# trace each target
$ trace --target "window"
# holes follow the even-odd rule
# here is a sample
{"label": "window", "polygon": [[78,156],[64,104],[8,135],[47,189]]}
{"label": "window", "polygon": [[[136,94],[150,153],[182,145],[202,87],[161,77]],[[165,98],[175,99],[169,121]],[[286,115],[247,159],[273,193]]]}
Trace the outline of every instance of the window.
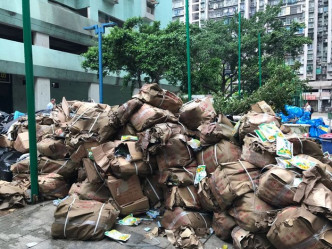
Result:
{"label": "window", "polygon": [[80,44],[68,41],[53,37],[50,36],[49,39],[50,45],[50,49],[52,49],[64,52],[75,54],[81,54],[87,51],[88,49],[88,47]]}
{"label": "window", "polygon": [[113,22],[117,23],[117,26],[122,27],[124,22],[105,13],[100,11],[98,11],[98,15],[99,19],[98,21],[101,23],[106,23]]}

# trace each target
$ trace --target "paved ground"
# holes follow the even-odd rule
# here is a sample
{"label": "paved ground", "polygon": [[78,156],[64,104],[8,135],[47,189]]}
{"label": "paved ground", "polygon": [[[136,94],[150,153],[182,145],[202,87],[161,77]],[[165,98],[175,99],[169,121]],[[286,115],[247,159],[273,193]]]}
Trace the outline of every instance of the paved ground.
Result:
{"label": "paved ground", "polygon": [[[25,208],[15,210],[14,212],[7,214],[3,213],[0,219],[0,249],[26,249],[28,243],[36,242],[37,244],[31,248],[36,249],[78,249],[93,248],[104,249],[143,248],[150,248],[152,249],[165,248],[169,249],[174,248],[169,242],[166,237],[158,237],[152,240],[146,239],[144,228],[148,226],[152,228],[156,226],[156,222],[150,222],[144,221],[137,227],[128,227],[116,225],[115,229],[125,233],[131,233],[131,237],[126,245],[122,245],[107,238],[101,241],[95,241],[89,242],[83,241],[55,240],[51,238],[50,230],[53,219],[53,214],[56,207],[55,207],[51,201],[39,204],[26,206]],[[227,244],[229,249],[233,246],[222,241],[214,235],[206,241],[204,248],[212,249],[221,248],[225,244]],[[206,238],[201,241],[204,242]]]}

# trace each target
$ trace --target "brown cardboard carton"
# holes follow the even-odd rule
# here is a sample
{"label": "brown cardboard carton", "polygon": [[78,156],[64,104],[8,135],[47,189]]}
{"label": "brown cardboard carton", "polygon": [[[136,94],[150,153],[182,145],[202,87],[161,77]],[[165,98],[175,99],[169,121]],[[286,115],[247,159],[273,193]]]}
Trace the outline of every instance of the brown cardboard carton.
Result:
{"label": "brown cardboard carton", "polygon": [[215,212],[220,209],[217,201],[213,195],[209,184],[208,178],[206,177],[199,182],[198,187],[198,191],[197,193],[199,201],[201,204],[202,209],[206,210],[207,211]]}
{"label": "brown cardboard carton", "polygon": [[258,178],[260,171],[257,167],[247,162],[243,161],[221,164],[212,175],[209,179],[210,190],[218,203],[220,208],[220,211],[224,211],[227,207],[231,205],[236,198],[241,196],[249,192],[253,191],[258,182]]}
{"label": "brown cardboard carton", "polygon": [[233,229],[233,230],[231,234],[232,236],[234,249],[254,249],[252,248],[259,249],[275,249],[275,248],[267,239],[265,234],[255,234],[245,230],[238,226]]}
{"label": "brown cardboard carton", "polygon": [[108,140],[112,135],[116,133],[116,129],[115,124],[112,123],[110,117],[113,115],[116,108],[113,108],[107,105],[92,103],[77,102],[72,105],[72,109],[76,111],[76,116],[70,120],[68,127],[70,131],[73,135],[81,133],[92,134],[96,137],[98,142],[102,143]]}
{"label": "brown cardboard carton", "polygon": [[181,207],[187,209],[199,210],[202,208],[201,207],[197,193],[197,190],[194,185],[190,185],[192,186],[181,187],[175,186],[167,189],[165,204],[166,208],[173,210],[174,207]]}
{"label": "brown cardboard carton", "polygon": [[213,173],[219,164],[222,163],[234,162],[240,159],[241,153],[241,149],[237,146],[230,142],[226,140],[221,140],[220,142],[203,150],[196,154],[196,158],[198,165],[206,165],[206,170],[209,174]]}
{"label": "brown cardboard carton", "polygon": [[212,222],[211,217],[209,214],[205,213],[186,211],[179,207],[176,207],[173,211],[170,210],[166,210],[163,217],[161,221],[162,226],[166,229],[167,229],[171,230],[176,229],[182,226],[188,226],[192,227],[195,231],[197,235],[204,235],[208,233],[209,229],[211,226]]}
{"label": "brown cardboard carton", "polygon": [[262,143],[258,137],[246,136],[244,139],[244,144],[242,148],[242,151],[241,158],[246,161],[251,163],[256,166],[262,168],[266,166],[267,165],[276,163],[276,143],[263,142]]}
{"label": "brown cardboard carton", "polygon": [[141,189],[139,178],[135,175],[130,177],[130,178],[126,180],[120,179],[110,176],[108,178],[107,184],[110,191],[114,199],[120,206],[126,204],[131,203],[144,197],[143,193]]}
{"label": "brown cardboard carton", "polygon": [[279,213],[275,221],[269,231],[267,235],[268,240],[278,249],[290,248],[313,249],[332,248],[332,228],[328,220],[319,217],[314,215],[302,207],[288,207]]}
{"label": "brown cardboard carton", "polygon": [[207,98],[193,100],[184,104],[181,108],[180,110],[180,114],[179,121],[182,123],[187,127],[192,130],[196,130],[201,124],[213,122],[213,121],[216,117],[216,113],[214,109],[210,97],[205,97]]}
{"label": "brown cardboard carton", "polygon": [[184,168],[168,168],[167,170],[163,171],[160,172],[159,183],[162,184],[169,186],[184,186],[193,185],[197,167],[186,167]]}
{"label": "brown cardboard carton", "polygon": [[14,149],[23,153],[25,153],[29,152],[29,134],[28,132],[24,132],[19,134],[18,135],[14,143]]}
{"label": "brown cardboard carton", "polygon": [[227,240],[231,238],[231,234],[232,230],[236,225],[234,219],[225,212],[215,212],[213,216],[212,227],[218,237],[223,240]]}
{"label": "brown cardboard carton", "polygon": [[232,139],[233,135],[233,128],[232,126],[228,126],[224,124],[214,123],[207,123],[197,127],[200,132],[200,138],[201,146],[208,146],[213,145],[219,142],[223,139],[228,139],[228,140]]}
{"label": "brown cardboard carton", "polygon": [[88,181],[91,183],[104,183],[105,179],[104,180],[105,175],[102,171],[99,166],[94,163],[93,161],[88,158],[83,158],[83,164],[85,168],[87,175]]}
{"label": "brown cardboard carton", "polygon": [[147,104],[143,104],[139,110],[131,116],[130,121],[131,123],[137,131],[142,131],[153,126],[154,125],[159,123],[172,122],[176,122],[177,118],[170,111],[157,108]]}
{"label": "brown cardboard carton", "polygon": [[122,205],[117,204],[119,208],[120,212],[121,215],[124,216],[131,214],[135,215],[144,213],[148,211],[149,209],[149,201],[147,197],[145,196],[141,198],[132,202],[127,203]]}
{"label": "brown cardboard carton", "polygon": [[258,113],[266,113],[270,115],[274,116],[276,115],[272,108],[264,101],[261,101],[254,104],[251,106],[251,110]]}
{"label": "brown cardboard carton", "polygon": [[241,118],[239,128],[239,133],[240,139],[243,139],[248,133],[255,134],[254,130],[258,129],[258,126],[263,123],[268,123],[275,122],[275,124],[279,127],[280,127],[280,123],[276,116],[275,115],[271,115],[267,113],[263,113],[249,112]]}
{"label": "brown cardboard carton", "polygon": [[129,121],[131,117],[143,104],[144,103],[137,99],[132,99],[128,101],[120,106],[116,112],[116,118],[118,119],[119,125],[123,126]]}
{"label": "brown cardboard carton", "polygon": [[[62,176],[67,179],[72,179],[74,174],[80,165],[70,160],[56,160],[50,159],[46,157],[38,157],[38,162],[37,160],[38,166],[38,172],[39,174],[56,173]],[[11,166],[11,171],[12,171],[14,175],[19,174],[26,173],[30,173],[30,160],[31,159],[27,158],[23,160],[16,163]]]}
{"label": "brown cardboard carton", "polygon": [[46,138],[37,143],[37,148],[40,154],[56,160],[59,159],[64,159],[68,154],[69,156],[70,152],[67,147],[63,140],[61,139]]}
{"label": "brown cardboard carton", "polygon": [[72,161],[79,163],[81,162],[83,158],[88,157],[88,152],[86,148],[85,149],[84,145],[80,145],[78,148],[70,157]]}
{"label": "brown cardboard carton", "polygon": [[146,177],[143,184],[143,191],[144,195],[148,197],[149,201],[151,207],[159,206],[163,200],[164,199],[162,186],[159,185],[158,181],[159,175],[154,175],[152,176]]}
{"label": "brown cardboard carton", "polygon": [[204,248],[202,243],[196,235],[194,229],[189,226],[182,226],[174,230],[165,230],[167,237],[167,238],[175,248],[190,249],[202,249]]}
{"label": "brown cardboard carton", "polygon": [[238,225],[242,228],[248,231],[253,232],[268,232],[269,226],[273,221],[276,215],[274,208],[258,198],[255,194],[251,192],[252,193],[247,193],[238,199],[233,203],[233,208],[229,209],[229,214],[233,217]]}
{"label": "brown cardboard carton", "polygon": [[106,187],[104,183],[96,184],[89,183],[87,180],[83,181],[85,182],[72,184],[72,185],[69,192],[70,195],[77,194],[80,199],[85,200],[93,200],[103,202],[105,202],[109,200],[111,196],[109,189]]}
{"label": "brown cardboard carton", "polygon": [[119,213],[110,203],[102,203],[95,201],[83,201],[74,196],[62,201],[57,208],[54,214],[55,220],[52,225],[51,232],[53,238],[62,239],[91,240],[100,240],[104,238],[104,233],[112,228],[115,223]]}
{"label": "brown cardboard carton", "polygon": [[26,205],[25,197],[25,193],[27,189],[27,188],[24,184],[20,184],[19,182],[12,181],[14,182],[9,182],[0,180],[0,210],[8,209],[11,208],[22,207]]}
{"label": "brown cardboard carton", "polygon": [[139,161],[143,159],[143,154],[139,147],[137,145],[136,147],[136,142],[131,141],[127,141],[127,142],[120,143],[115,149],[114,152],[115,156],[121,156],[125,158],[126,158],[126,160],[130,162]]}
{"label": "brown cardboard carton", "polygon": [[142,150],[145,158],[147,158],[147,154],[151,154],[155,155],[158,151],[158,150],[162,150],[164,146],[168,143],[170,139],[175,137],[177,135],[182,135],[180,139],[187,142],[188,138],[185,136],[195,136],[196,132],[188,130],[185,126],[178,124],[167,122],[166,123],[156,124],[151,128],[137,134],[139,140],[137,143]]}
{"label": "brown cardboard carton", "polygon": [[301,203],[311,212],[314,214],[321,214],[330,220],[332,220],[332,181],[331,176],[324,166],[318,166],[320,165],[314,167],[307,171],[303,171],[303,180],[296,191],[294,198],[294,201]]}
{"label": "brown cardboard carton", "polygon": [[274,206],[279,207],[284,207],[296,204],[293,200],[296,189],[297,182],[295,179],[296,176],[294,172],[278,167],[274,167],[266,172],[260,177],[259,184],[258,188],[256,193],[259,198],[268,203]]}
{"label": "brown cardboard carton", "polygon": [[152,163],[141,161],[128,162],[125,158],[121,157],[117,157],[111,161],[111,169],[113,174],[117,177],[126,179],[127,178],[133,175],[141,176],[145,176],[153,174],[154,171],[156,167],[151,164]]}
{"label": "brown cardboard carton", "polygon": [[168,110],[174,113],[178,113],[178,112],[181,107],[183,103],[181,99],[173,93],[161,88],[160,87],[157,83],[154,83],[150,84],[144,84],[141,88],[138,94],[132,97],[138,98],[144,102],[156,107],[163,109]]}
{"label": "brown cardboard carton", "polygon": [[104,172],[108,172],[109,166],[110,168],[110,162],[114,157],[114,148],[118,146],[118,145],[122,142],[117,140],[115,141],[113,143],[113,141],[105,143],[91,149],[95,162],[102,168]]}
{"label": "brown cardboard carton", "polygon": [[55,199],[59,198],[61,199],[67,196],[69,191],[69,187],[62,176],[58,174],[54,173],[49,173],[51,174],[43,175],[39,175],[38,178],[38,182],[40,194],[43,198],[48,199]]}
{"label": "brown cardboard carton", "polygon": [[290,137],[287,137],[289,141],[293,143],[293,153],[294,155],[303,154],[310,156],[316,159],[321,161],[324,157],[322,149],[320,144],[311,138],[299,138],[298,135],[290,135]]}
{"label": "brown cardboard carton", "polygon": [[2,135],[0,135],[0,147],[5,148],[7,148],[12,147],[14,142],[9,140],[8,139],[6,136]]}
{"label": "brown cardboard carton", "polygon": [[194,159],[194,154],[192,150],[187,144],[186,138],[185,136],[181,134],[177,134],[169,139],[166,145],[161,148],[156,156],[158,167],[160,171],[162,171],[172,167],[184,167],[190,164]]}

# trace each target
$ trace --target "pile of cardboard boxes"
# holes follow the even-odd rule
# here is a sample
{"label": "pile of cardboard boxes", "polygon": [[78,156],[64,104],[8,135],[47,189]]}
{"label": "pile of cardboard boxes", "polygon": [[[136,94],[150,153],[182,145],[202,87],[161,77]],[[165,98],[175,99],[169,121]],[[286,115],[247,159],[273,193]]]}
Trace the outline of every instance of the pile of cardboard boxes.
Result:
{"label": "pile of cardboard boxes", "polygon": [[[195,236],[205,236],[213,230],[223,240],[233,239],[234,248],[332,248],[332,227],[330,222],[332,215],[332,162],[328,156],[324,155],[319,145],[314,140],[298,136],[282,125],[270,106],[263,101],[256,104],[235,126],[222,114],[217,115],[209,98],[191,101],[184,104],[179,97],[155,84],[145,84],[138,94],[121,106],[63,100],[50,115],[37,114],[38,181],[41,199],[62,199],[69,195],[57,208],[52,229],[52,237],[85,240],[96,240],[104,238],[104,232],[112,228],[118,216],[125,216],[129,214],[140,215],[151,209],[159,209],[161,224],[173,245],[185,248],[195,245],[198,249],[203,246]],[[29,178],[30,168],[29,157],[23,157],[11,166],[13,182],[0,181],[0,209],[25,205],[25,190],[29,188]],[[26,117],[21,117],[6,134],[0,136],[0,147],[12,148],[23,153],[29,152],[29,144]],[[288,158],[279,155],[291,147],[291,154]],[[280,140],[286,145],[280,149]],[[266,131],[273,132],[271,137],[267,135]]]}

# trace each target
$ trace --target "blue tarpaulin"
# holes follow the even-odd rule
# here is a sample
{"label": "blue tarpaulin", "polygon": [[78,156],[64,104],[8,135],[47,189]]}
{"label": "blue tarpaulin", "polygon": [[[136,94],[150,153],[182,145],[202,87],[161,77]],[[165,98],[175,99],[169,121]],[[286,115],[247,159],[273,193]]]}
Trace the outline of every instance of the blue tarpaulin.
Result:
{"label": "blue tarpaulin", "polygon": [[314,119],[310,119],[310,112],[304,111],[302,108],[294,106],[285,105],[285,109],[288,115],[286,115],[281,112],[278,114],[281,118],[282,123],[288,123],[292,120],[296,120],[295,124],[306,124],[311,125],[309,131],[310,136],[313,137],[317,138],[321,135],[327,133],[329,129],[329,126],[325,124],[322,118]]}

